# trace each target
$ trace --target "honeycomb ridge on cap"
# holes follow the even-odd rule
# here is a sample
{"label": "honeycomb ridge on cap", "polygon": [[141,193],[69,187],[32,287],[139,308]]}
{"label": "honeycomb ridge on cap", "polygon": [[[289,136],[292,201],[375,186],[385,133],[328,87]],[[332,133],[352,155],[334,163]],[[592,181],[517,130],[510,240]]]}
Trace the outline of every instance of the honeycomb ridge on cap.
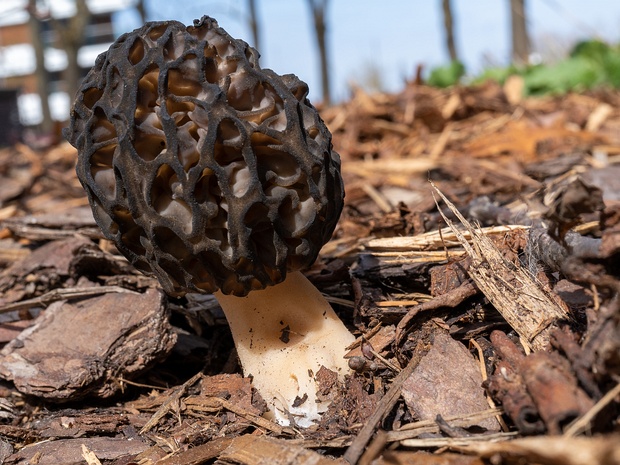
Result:
{"label": "honeycomb ridge on cap", "polygon": [[77,174],[88,195],[95,219],[103,232],[137,268],[156,277],[168,293],[179,296],[189,291],[213,292],[219,289],[226,294],[242,295],[281,282],[288,272],[310,266],[332,233],[342,208],[344,195],[339,156],[332,150],[331,135],[307,97],[308,87],[294,75],[281,76],[258,65],[258,53],[245,42],[231,38],[212,18],[204,17],[188,27],[176,21],[152,22],[119,38],[106,53],[101,54],[83,82],[74,103],[65,136],[78,150]]}

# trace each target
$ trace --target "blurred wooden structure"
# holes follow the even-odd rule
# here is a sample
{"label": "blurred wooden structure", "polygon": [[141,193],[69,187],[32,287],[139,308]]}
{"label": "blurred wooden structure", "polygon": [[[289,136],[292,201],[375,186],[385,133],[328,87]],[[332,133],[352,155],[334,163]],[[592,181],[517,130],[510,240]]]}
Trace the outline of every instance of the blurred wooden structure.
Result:
{"label": "blurred wooden structure", "polygon": [[[42,122],[41,101],[37,93],[36,64],[34,46],[36,40],[41,41],[44,49],[47,78],[47,89],[52,117],[55,121],[64,122],[68,116],[70,98],[67,94],[67,86],[64,80],[67,67],[67,54],[60,46],[57,32],[53,29],[51,17],[63,24],[77,12],[74,0],[53,1],[41,2],[36,14],[41,21],[42,31],[39,37],[34,37],[29,26],[30,13],[28,8],[29,0],[5,0],[0,3],[0,90],[19,90],[18,103],[20,121],[25,126],[36,126]],[[78,63],[84,75],[93,64],[97,55],[106,50],[115,38],[112,21],[112,16],[115,11],[135,6],[137,0],[88,0],[87,5],[91,13],[89,25],[86,30],[85,44],[78,52]]]}

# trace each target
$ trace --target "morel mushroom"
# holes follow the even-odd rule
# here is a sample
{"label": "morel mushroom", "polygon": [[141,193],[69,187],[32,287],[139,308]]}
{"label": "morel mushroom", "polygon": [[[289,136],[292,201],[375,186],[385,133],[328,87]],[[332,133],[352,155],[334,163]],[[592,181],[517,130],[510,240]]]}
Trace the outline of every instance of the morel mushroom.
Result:
{"label": "morel mushroom", "polygon": [[189,27],[175,21],[153,22],[122,36],[100,57],[83,82],[74,102],[66,137],[78,150],[77,174],[86,191],[97,223],[123,254],[141,271],[154,275],[169,294],[179,296],[187,292],[214,292],[229,322],[242,367],[282,424],[288,424],[292,417],[299,426],[310,425],[327,406],[316,398],[315,375],[322,365],[343,375],[349,369],[343,357],[353,337],[320,294],[299,271],[313,264],[323,244],[331,237],[344,202],[339,156],[332,150],[331,135],[307,97],[308,87],[294,75],[280,75],[259,67],[257,52],[242,41],[231,38],[212,18],[204,17]]}

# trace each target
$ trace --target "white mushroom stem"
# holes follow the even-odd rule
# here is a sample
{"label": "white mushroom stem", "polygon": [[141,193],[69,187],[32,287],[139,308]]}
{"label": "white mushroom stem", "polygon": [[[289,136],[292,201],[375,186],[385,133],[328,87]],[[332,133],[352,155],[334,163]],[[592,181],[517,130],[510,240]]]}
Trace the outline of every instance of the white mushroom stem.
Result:
{"label": "white mushroom stem", "polygon": [[327,402],[319,402],[317,398],[315,376],[322,365],[338,373],[341,378],[349,371],[347,362],[344,358],[345,348],[354,341],[354,336],[349,332],[320,292],[299,272],[288,273],[284,282],[261,291],[254,291],[245,297],[227,296],[218,291],[215,295],[223,310],[230,326],[239,358],[245,375],[252,376],[254,386],[262,396],[280,424],[289,426],[289,414],[298,426],[307,427],[313,424],[328,407]]}

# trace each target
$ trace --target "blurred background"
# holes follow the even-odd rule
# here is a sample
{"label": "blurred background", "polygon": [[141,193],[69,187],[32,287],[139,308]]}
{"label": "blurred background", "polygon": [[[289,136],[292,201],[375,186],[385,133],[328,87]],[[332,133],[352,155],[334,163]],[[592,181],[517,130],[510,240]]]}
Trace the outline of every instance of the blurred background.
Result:
{"label": "blurred background", "polygon": [[409,80],[444,87],[461,83],[472,84],[491,78],[501,82],[514,73],[523,76],[525,94],[564,92],[604,85],[620,88],[620,2],[599,0],[354,0],[0,0],[0,147],[21,140],[32,146],[44,146],[57,141],[68,117],[70,104],[81,79],[101,53],[121,34],[139,27],[145,21],[175,19],[187,24],[206,14],[213,17],[235,38],[242,38],[261,52],[261,67],[270,68],[281,74],[294,73],[310,85],[312,102],[328,105],[348,99],[353,88],[360,87],[369,92],[396,92]]}

